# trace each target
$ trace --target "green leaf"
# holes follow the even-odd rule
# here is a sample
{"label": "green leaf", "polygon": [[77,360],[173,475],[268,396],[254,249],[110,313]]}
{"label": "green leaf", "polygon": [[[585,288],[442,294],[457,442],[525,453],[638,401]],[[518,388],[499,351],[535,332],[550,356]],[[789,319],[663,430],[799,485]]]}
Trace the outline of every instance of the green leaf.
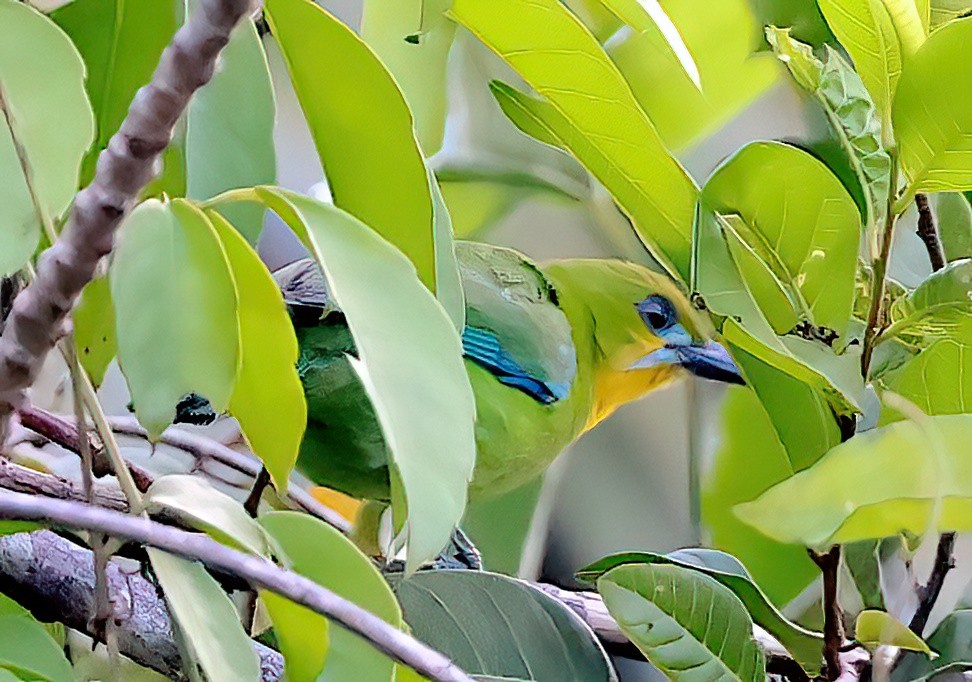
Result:
{"label": "green leaf", "polygon": [[851,353],[837,354],[821,342],[807,340],[793,336],[778,337],[747,288],[723,236],[726,218],[703,208],[699,213],[696,225],[696,252],[694,258],[696,274],[695,290],[701,294],[708,309],[725,318],[721,330],[724,339],[768,364],[822,392],[838,414],[857,411],[857,402],[864,387],[859,372],[859,359]]}
{"label": "green leaf", "polygon": [[14,673],[13,680],[42,680],[46,682],[71,682],[74,678],[70,662],[66,659],[62,647],[51,636],[42,624],[35,619],[25,608],[5,595],[0,595],[0,672]]}
{"label": "green leaf", "polygon": [[212,682],[239,682],[256,681],[261,678],[259,661],[250,639],[244,631],[234,606],[217,582],[201,564],[183,559],[153,548],[146,548],[154,574],[163,591],[168,608],[178,626],[183,643],[188,650],[190,660],[202,670],[206,679]]}
{"label": "green leaf", "polygon": [[864,192],[866,208],[866,224],[872,228],[882,226],[887,205],[891,164],[889,154],[883,149],[880,118],[868,93],[857,73],[840,54],[828,45],[824,46],[825,61],[818,60],[807,45],[794,40],[790,35],[790,29],[767,27],[766,37],[781,61],[785,63],[797,82],[819,102]]}
{"label": "green leaf", "polygon": [[701,572],[728,588],[741,600],[754,621],[770,633],[788,650],[807,672],[812,675],[820,672],[823,644],[823,635],[805,629],[786,619],[769,600],[752,578],[741,562],[730,554],[710,549],[680,549],[665,555],[647,552],[629,552],[607,556],[577,572],[577,578],[593,582],[619,565],[670,565]]}
{"label": "green leaf", "polygon": [[394,585],[407,621],[416,637],[448,656],[470,674],[505,679],[611,681],[616,680],[606,655],[588,627],[571,611],[550,597],[524,583],[500,575],[477,571],[420,572]]}
{"label": "green leaf", "polygon": [[[259,521],[276,542],[283,554],[282,558],[290,569],[312,580],[397,627],[402,626],[402,615],[394,594],[368,558],[364,555],[340,532],[317,519],[305,514],[293,512],[271,512],[260,517]],[[323,627],[327,622],[307,622],[308,626],[314,627],[313,634],[296,632],[298,624],[289,620],[278,633],[301,638],[292,640],[285,646],[292,652],[300,651],[299,666],[309,668],[319,661],[323,651],[327,658],[321,682],[342,682],[346,680],[391,680],[393,662],[360,637],[340,627],[331,628],[329,651],[326,642],[327,630]],[[278,610],[270,610],[276,627],[280,617],[293,617]],[[316,642],[316,646],[306,650],[299,649],[304,638]]]}
{"label": "green leaf", "polygon": [[895,205],[898,212],[908,205],[916,192],[934,192],[972,189],[972,73],[964,67],[969,43],[972,39],[972,17],[951,22],[935,32],[907,64],[902,74],[894,102],[893,118],[901,168],[910,183]]}
{"label": "green leaf", "polygon": [[[963,259],[949,264],[944,268],[933,273],[922,282],[909,294],[905,300],[898,304],[908,314],[921,313],[941,304],[954,303],[968,303],[972,298],[972,259]],[[893,329],[888,331],[893,334]]]}
{"label": "green leaf", "polygon": [[297,681],[304,680],[317,680],[325,666],[330,648],[329,621],[323,616],[270,591],[262,590],[260,596],[273,624],[274,631],[280,650],[284,657],[284,667],[288,679]]}
{"label": "green leaf", "polygon": [[459,332],[465,327],[465,300],[455,248],[451,216],[436,177],[431,170],[427,174],[433,198],[436,266],[437,298]]}
{"label": "green leaf", "polygon": [[[732,512],[734,505],[754,499],[773,485],[793,475],[796,467],[765,409],[753,391],[745,388],[731,388],[723,405],[721,416],[723,439],[714,459],[713,467],[702,480],[701,505],[703,522],[714,546],[741,558],[758,582],[776,604],[785,604],[797,595],[820,573],[803,549],[775,542],[741,522]],[[801,421],[795,415],[804,416],[813,412],[800,411],[798,406],[791,410],[791,422]],[[774,373],[777,379],[795,384],[795,380]],[[756,362],[751,360],[745,364],[747,379],[752,381],[748,367]],[[737,353],[734,357],[739,363],[742,356]]]}
{"label": "green leaf", "polygon": [[[871,96],[886,135],[891,132],[890,121],[892,103],[902,68],[902,48],[891,17],[883,0],[818,0],[818,5],[832,31],[853,59],[855,68]],[[903,2],[906,0],[888,0],[892,2]]]}
{"label": "green leaf", "polygon": [[668,48],[668,52],[673,56],[684,73],[701,92],[702,86],[698,66],[678,28],[664,8],[657,2],[645,2],[641,0],[602,0],[603,4],[628,26],[640,33],[656,31],[660,34]]}
{"label": "green leaf", "polygon": [[776,540],[818,548],[834,544],[887,537],[906,531],[918,535],[931,531],[963,531],[972,529],[972,464],[967,456],[967,444],[972,435],[972,415],[930,416],[921,423],[899,422],[857,435],[834,448],[813,466],[773,487],[754,501],[735,507],[736,514],[745,522]]}
{"label": "green leaf", "polygon": [[[367,226],[341,210],[281,189],[257,187],[256,196],[277,213],[298,235],[322,267],[330,290],[347,320],[361,360],[354,364],[373,404],[391,453],[393,468],[393,506],[402,516],[407,510],[408,572],[436,556],[449,540],[465,509],[466,489],[475,463],[474,420],[475,407],[456,328],[434,298],[420,284],[410,263]],[[423,380],[417,383],[414,368],[423,367]]]}
{"label": "green leaf", "polygon": [[145,511],[153,517],[159,517],[205,532],[216,540],[239,550],[265,556],[269,554],[269,548],[265,534],[255,520],[248,515],[239,502],[216,489],[202,477],[190,475],[172,474],[160,477],[153,482],[144,496]]}
{"label": "green leaf", "polygon": [[94,135],[94,125],[91,107],[84,89],[84,63],[68,38],[47,18],[27,5],[11,0],[1,0],[0,21],[4,35],[0,45],[0,227],[0,276],[11,274],[23,266],[35,251],[44,219],[54,221],[65,212],[77,191],[79,164]]}
{"label": "green leaf", "polygon": [[874,646],[881,645],[888,645],[912,651],[920,651],[931,657],[932,652],[927,643],[902,623],[885,611],[870,609],[862,611],[858,616],[855,625],[855,639],[861,643]]}
{"label": "green leaf", "polygon": [[605,50],[627,81],[635,97],[669,148],[684,149],[705,136],[716,131],[777,81],[782,72],[771,55],[764,52],[752,53],[759,38],[759,25],[747,0],[724,0],[714,3],[703,0],[647,2],[632,0],[611,0],[630,7],[629,14],[639,13],[634,7],[660,5],[677,29],[697,67],[701,81],[700,90],[682,67],[661,31],[653,25],[633,19],[629,23],[633,30],[623,29],[605,43]]}
{"label": "green leaf", "polygon": [[915,53],[921,46],[927,37],[927,30],[928,16],[923,17],[917,6],[923,0],[882,0],[890,17],[901,46],[902,56],[906,59]]}
{"label": "green leaf", "polygon": [[[412,117],[397,83],[376,56],[354,32],[310,0],[268,0],[265,9],[272,33],[281,49],[296,92],[313,137],[336,205],[358,218],[404,252],[414,264],[422,281],[432,290],[436,291],[433,204],[425,164],[415,136]],[[341,64],[340,68],[321,68],[327,64]]]}
{"label": "green leaf", "polygon": [[[365,0],[360,34],[393,75],[400,86],[414,116],[418,139],[425,154],[433,154],[441,148],[446,116],[446,62],[455,32],[455,24],[447,19],[444,14],[452,0]],[[415,43],[405,38],[415,36]]]}
{"label": "green leaf", "polygon": [[867,609],[886,609],[881,586],[881,576],[882,570],[880,558],[881,541],[867,540],[846,544],[843,548],[843,560],[849,571],[864,605]]}
{"label": "green leaf", "polygon": [[673,275],[687,281],[691,248],[691,223],[697,191],[691,178],[668,152],[650,120],[640,108],[623,77],[588,30],[557,0],[455,0],[449,13],[501,57],[546,100],[539,100],[509,92],[601,181],[633,221],[636,231],[657,259]]}
{"label": "green leaf", "polygon": [[[97,120],[97,136],[82,165],[81,185],[87,185],[93,177],[97,157],[120,126],[138,88],[148,83],[163,51],[178,27],[182,3],[166,0],[146,3],[129,0],[75,0],[52,13],[51,18],[68,34],[83,57],[87,70],[87,89]],[[54,108],[59,120],[67,115],[65,110]]]}
{"label": "green leaf", "polygon": [[930,28],[935,29],[948,22],[956,19],[972,10],[972,1],[968,0],[930,0]]}
{"label": "green leaf", "polygon": [[83,290],[78,303],[72,311],[72,317],[74,341],[80,363],[90,377],[95,386],[100,386],[108,366],[117,353],[117,340],[115,324],[115,312],[107,277],[98,277],[87,284]]}
{"label": "green leaf", "polygon": [[598,578],[598,588],[609,611],[623,631],[652,663],[671,678],[691,682],[716,679],[762,682],[766,676],[764,656],[752,636],[753,623],[742,602],[728,589],[712,578],[697,571],[673,565],[637,564],[616,567]]}
{"label": "green leaf", "polygon": [[972,208],[966,196],[961,193],[951,192],[936,193],[933,197],[939,235],[947,261],[952,261],[964,258],[972,257]]}
{"label": "green leaf", "polygon": [[192,391],[206,397],[218,413],[227,409],[239,365],[239,336],[236,292],[226,255],[215,231],[203,213],[182,199],[165,204],[151,199],[138,206],[123,223],[109,274],[112,297],[115,303],[119,362],[128,383],[139,421],[154,439],[174,420],[176,402]]}
{"label": "green leaf", "polygon": [[859,214],[852,198],[824,164],[800,149],[776,142],[754,142],[742,148],[715,171],[702,189],[702,201],[710,208],[724,214],[738,214],[746,230],[739,237],[788,289],[798,293],[811,316],[811,322],[843,333],[851,314],[860,230]]}
{"label": "green leaf", "polygon": [[236,286],[239,303],[239,329],[241,345],[241,363],[229,404],[229,411],[237,419],[250,446],[266,467],[277,491],[286,491],[306,427],[307,406],[296,365],[298,354],[297,340],[282,295],[273,278],[256,253],[235,229],[218,213],[210,212],[209,217],[224,247]]}
{"label": "green leaf", "polygon": [[[237,26],[219,58],[219,64],[212,79],[191,99],[186,114],[185,153],[186,195],[189,199],[204,200],[230,189],[273,183],[277,177],[273,135],[275,108],[268,63],[253,21],[247,20]],[[253,204],[240,204],[227,208],[226,217],[254,246],[263,226],[264,208]]]}

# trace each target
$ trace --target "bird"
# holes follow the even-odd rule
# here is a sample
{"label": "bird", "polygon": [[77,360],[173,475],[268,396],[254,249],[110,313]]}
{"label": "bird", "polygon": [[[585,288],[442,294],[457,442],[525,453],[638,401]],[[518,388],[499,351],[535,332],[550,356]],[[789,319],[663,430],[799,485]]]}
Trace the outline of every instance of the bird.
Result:
{"label": "bird", "polygon": [[[611,415],[618,408],[688,373],[726,383],[743,383],[742,375],[725,348],[712,338],[714,331],[707,317],[696,310],[682,290],[671,279],[645,266],[618,259],[563,259],[540,265],[513,249],[477,242],[457,241],[455,246],[466,307],[465,324],[461,336],[465,364],[475,398],[477,459],[469,490],[469,500],[488,498],[515,489],[539,476],[569,444]],[[296,468],[314,483],[364,501],[390,500],[389,453],[378,419],[352,362],[356,345],[342,312],[329,292],[325,275],[314,260],[304,257],[272,272],[293,321],[299,348],[297,369],[307,400],[308,420]],[[177,421],[206,421],[208,403],[189,395],[179,406]]]}

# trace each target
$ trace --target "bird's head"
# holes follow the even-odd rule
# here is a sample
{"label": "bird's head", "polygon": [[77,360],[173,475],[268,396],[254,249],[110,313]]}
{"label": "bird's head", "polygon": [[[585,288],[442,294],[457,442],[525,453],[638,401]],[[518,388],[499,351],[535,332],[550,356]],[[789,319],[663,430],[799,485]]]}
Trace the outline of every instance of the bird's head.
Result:
{"label": "bird's head", "polygon": [[616,260],[574,259],[552,263],[545,268],[556,282],[561,294],[561,304],[573,325],[580,325],[586,337],[593,340],[594,371],[593,375],[594,403],[588,428],[607,417],[619,406],[636,399],[686,372],[709,379],[731,383],[743,383],[740,372],[722,345],[712,339],[714,330],[706,317],[696,311],[682,291],[668,278],[643,266]]}

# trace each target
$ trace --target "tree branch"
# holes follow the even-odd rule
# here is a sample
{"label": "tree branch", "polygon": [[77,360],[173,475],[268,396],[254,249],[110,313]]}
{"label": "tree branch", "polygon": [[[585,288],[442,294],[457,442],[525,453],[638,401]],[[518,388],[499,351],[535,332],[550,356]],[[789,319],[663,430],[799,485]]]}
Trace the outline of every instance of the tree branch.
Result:
{"label": "tree branch", "polygon": [[[13,596],[40,620],[61,622],[98,639],[89,621],[96,583],[91,552],[48,530],[0,537],[0,592]],[[106,570],[110,600],[114,607],[115,627],[120,651],[136,662],[175,679],[183,679],[181,657],[172,632],[169,613],[155,586],[135,569],[118,560],[111,560]],[[283,676],[283,659],[280,654],[258,643],[253,644],[260,658],[263,682],[276,681]]]}
{"label": "tree branch", "polygon": [[205,536],[176,529],[142,517],[136,517],[83,504],[4,491],[0,495],[0,518],[37,521],[68,528],[97,532],[160,549],[184,558],[201,562],[215,570],[240,577],[254,587],[270,590],[327,617],[338,624],[362,636],[378,650],[436,682],[473,682],[471,678],[443,655],[360,607],[306,578],[277,566],[265,558],[236,551]]}
{"label": "tree branch", "polygon": [[83,287],[92,279],[99,260],[111,251],[116,230],[122,218],[154,174],[157,157],[169,143],[174,125],[186,108],[192,94],[212,77],[216,58],[229,39],[232,30],[249,9],[248,0],[203,0],[163,53],[150,83],[138,91],[120,128],[100,155],[93,183],[76,195],[67,224],[57,241],[39,257],[36,278],[16,297],[0,338],[0,444],[6,441],[10,414],[24,403],[26,389],[34,380],[47,354],[63,334],[66,318]]}
{"label": "tree branch", "polygon": [[919,193],[915,195],[915,203],[919,213],[917,228],[917,234],[924,244],[933,272],[945,268],[946,262],[937,232],[934,217],[926,195]]}
{"label": "tree branch", "polygon": [[838,574],[841,556],[841,545],[835,545],[827,552],[819,554],[810,550],[810,556],[820,569],[823,577],[823,600],[825,621],[824,626],[824,659],[826,663],[827,679],[833,682],[842,676],[843,668],[840,655],[844,640],[842,613],[837,599],[838,583]]}
{"label": "tree branch", "polygon": [[955,541],[955,532],[941,534],[938,542],[935,561],[927,583],[916,591],[919,602],[917,609],[909,625],[910,629],[920,637],[942,589],[947,574],[955,565],[953,553]]}

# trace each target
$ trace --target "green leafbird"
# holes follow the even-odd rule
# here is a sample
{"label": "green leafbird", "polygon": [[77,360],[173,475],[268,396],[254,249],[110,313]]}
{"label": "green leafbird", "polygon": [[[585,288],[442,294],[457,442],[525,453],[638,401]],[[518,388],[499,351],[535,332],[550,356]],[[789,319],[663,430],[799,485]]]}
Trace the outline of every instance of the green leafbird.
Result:
{"label": "green leafbird", "polygon": [[[712,329],[671,280],[642,266],[616,260],[571,258],[538,266],[516,251],[484,244],[459,242],[456,246],[466,304],[466,325],[461,340],[476,401],[477,464],[469,492],[472,499],[512,490],[541,474],[566,446],[622,406],[686,372],[725,382],[743,381],[729,354],[711,338]],[[389,455],[377,417],[349,357],[355,355],[355,344],[343,316],[328,293],[326,281],[315,262],[304,258],[274,272],[294,322],[300,348],[298,368],[308,403],[308,423],[297,467],[315,483],[360,499],[386,500],[390,497]],[[198,420],[199,402],[184,401],[179,414],[182,421]],[[417,381],[423,368],[415,367]]]}

